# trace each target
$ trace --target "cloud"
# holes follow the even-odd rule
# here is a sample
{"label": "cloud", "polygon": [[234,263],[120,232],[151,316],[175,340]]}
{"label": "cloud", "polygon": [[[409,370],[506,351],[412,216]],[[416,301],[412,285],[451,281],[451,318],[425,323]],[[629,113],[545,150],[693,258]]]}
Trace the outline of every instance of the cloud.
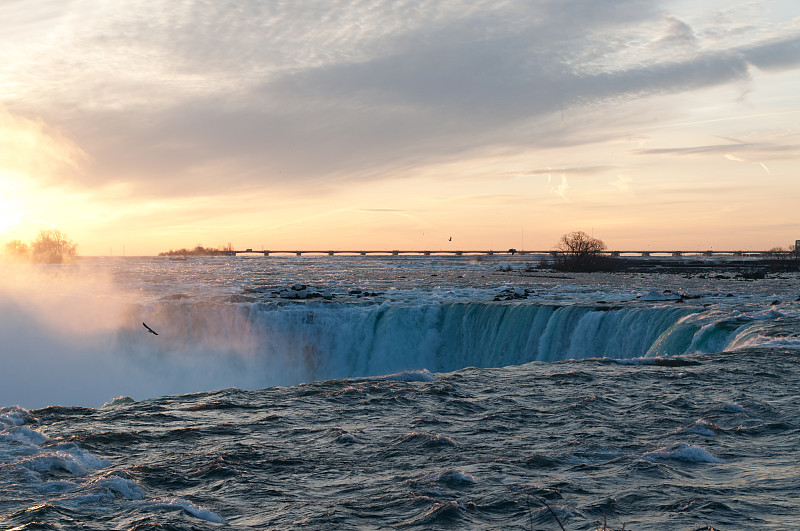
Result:
{"label": "cloud", "polygon": [[54,181],[58,177],[69,180],[77,178],[78,167],[87,161],[87,154],[71,141],[39,120],[32,120],[10,112],[0,104],[0,172],[23,175],[40,182],[47,183]]}
{"label": "cloud", "polygon": [[[571,200],[567,197],[566,193],[569,188],[566,175],[562,174],[561,177],[561,183],[557,186],[551,186],[551,193],[560,197],[567,202],[571,202]],[[550,177],[548,174],[548,182],[550,182]]]}
{"label": "cloud", "polygon": [[690,50],[694,50],[698,47],[699,41],[693,29],[686,23],[671,15],[665,15],[664,18],[667,24],[666,31],[658,38],[654,41],[654,45],[660,47],[673,47],[684,48]]}
{"label": "cloud", "polygon": [[612,166],[587,166],[585,167],[578,167],[558,168],[554,169],[548,168],[524,171],[518,173],[526,175],[547,175],[555,173],[560,174],[590,174],[601,173],[613,168]]}
{"label": "cloud", "polygon": [[733,154],[754,153],[764,156],[773,156],[770,158],[778,158],[793,157],[800,149],[800,145],[790,144],[764,143],[746,143],[711,145],[669,148],[658,148],[633,150],[632,153],[638,155],[674,155],[678,156],[721,155],[730,160],[744,160]]}
{"label": "cloud", "polygon": [[[164,175],[172,175],[175,193],[187,189],[181,175],[195,187],[213,188],[217,174],[227,174],[227,185],[254,180],[266,183],[285,180],[281,172],[302,180],[348,174],[374,176],[381,168],[427,163],[448,158],[475,147],[517,141],[503,136],[511,123],[539,118],[566,107],[593,104],[607,100],[707,85],[746,76],[746,66],[738,59],[726,57],[704,59],[678,65],[661,65],[593,76],[553,75],[534,65],[531,72],[515,72],[512,60],[502,60],[500,50],[463,50],[438,60],[434,50],[425,58],[383,58],[368,63],[337,65],[294,74],[266,85],[239,109],[219,97],[186,103],[158,113],[146,124],[117,114],[95,115],[96,121],[70,125],[86,143],[95,147],[100,166],[95,175],[126,174],[124,167],[159,180]],[[192,168],[214,168],[208,176],[198,175]],[[96,122],[118,126],[110,133]],[[552,137],[538,140],[543,144],[554,141]]]}
{"label": "cloud", "polygon": [[[748,162],[748,160],[738,157],[729,153],[727,153],[724,157],[728,160],[736,162]],[[771,174],[771,173],[767,166],[762,162],[760,162],[759,165],[767,174]]]}
{"label": "cloud", "polygon": [[634,181],[632,178],[621,175],[619,175],[615,181],[608,183],[609,185],[614,187],[622,191],[626,191],[630,189],[630,183]]}
{"label": "cloud", "polygon": [[[759,35],[760,40],[719,48],[704,46],[701,34],[656,0],[626,0],[610,3],[583,0],[507,1],[399,1],[367,5],[363,2],[240,2],[235,5],[192,1],[151,3],[148,10],[96,2],[70,4],[63,14],[49,2],[36,3],[28,10],[0,8],[0,16],[52,31],[52,37],[29,48],[3,46],[21,52],[3,67],[14,90],[4,96],[25,116],[41,116],[93,157],[81,179],[85,186],[100,187],[111,181],[135,183],[132,194],[182,196],[267,186],[309,187],[309,183],[382,179],[388,172],[453,159],[476,150],[515,149],[588,143],[610,134],[598,126],[590,135],[578,130],[587,126],[547,121],[566,112],[581,116],[602,105],[607,121],[622,120],[626,103],[661,94],[677,94],[749,79],[749,66],[773,70],[798,67],[800,37],[788,30]],[[639,154],[699,154],[720,145],[668,151],[640,150]],[[604,166],[552,170],[563,175],[604,170]],[[662,32],[648,47],[653,28]]]}
{"label": "cloud", "polygon": [[800,66],[800,35],[793,35],[786,38],[776,39],[750,47],[745,47],[741,49],[741,53],[747,61],[762,70],[777,71],[793,68]]}

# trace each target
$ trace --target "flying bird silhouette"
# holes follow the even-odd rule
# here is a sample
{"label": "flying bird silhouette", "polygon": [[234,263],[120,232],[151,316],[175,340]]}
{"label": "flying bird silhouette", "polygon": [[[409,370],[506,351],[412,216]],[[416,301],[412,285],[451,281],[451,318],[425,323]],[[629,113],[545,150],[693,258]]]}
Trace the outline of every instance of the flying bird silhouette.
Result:
{"label": "flying bird silhouette", "polygon": [[143,325],[151,334],[156,335],[160,335],[156,332],[145,323],[143,321]]}

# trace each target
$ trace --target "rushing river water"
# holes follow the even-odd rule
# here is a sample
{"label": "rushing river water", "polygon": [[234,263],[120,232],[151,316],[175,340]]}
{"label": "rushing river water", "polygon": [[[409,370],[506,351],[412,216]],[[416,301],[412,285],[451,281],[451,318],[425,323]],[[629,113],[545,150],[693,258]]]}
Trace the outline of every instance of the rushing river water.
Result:
{"label": "rushing river water", "polygon": [[404,527],[427,529],[561,529],[648,529],[791,529],[800,525],[798,505],[800,301],[800,277],[795,272],[748,282],[734,275],[598,274],[567,275],[535,271],[522,261],[505,264],[496,259],[384,257],[151,259],[85,259],[65,266],[5,266],[0,288],[2,386],[0,390],[0,529],[213,529],[370,529]]}

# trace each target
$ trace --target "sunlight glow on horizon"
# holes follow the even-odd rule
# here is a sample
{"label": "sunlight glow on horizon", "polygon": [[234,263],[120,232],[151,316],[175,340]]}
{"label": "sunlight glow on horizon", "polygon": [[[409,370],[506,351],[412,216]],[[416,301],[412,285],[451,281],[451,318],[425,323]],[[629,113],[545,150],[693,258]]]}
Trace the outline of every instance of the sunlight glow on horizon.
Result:
{"label": "sunlight glow on horizon", "polygon": [[77,243],[81,255],[150,255],[180,247],[231,245],[238,248],[449,249],[451,235],[458,246],[471,249],[551,248],[563,233],[590,229],[611,248],[694,248],[767,249],[800,239],[794,204],[800,195],[800,10],[787,0],[770,0],[756,10],[747,2],[712,2],[699,6],[687,1],[620,2],[615,14],[585,9],[580,2],[495,3],[422,2],[401,17],[383,4],[366,13],[355,4],[330,5],[321,13],[312,3],[243,2],[240,13],[191,1],[179,6],[165,2],[153,11],[111,7],[92,1],[60,11],[47,2],[35,0],[25,8],[0,5],[0,43],[9,54],[0,71],[0,242],[32,239],[41,228],[59,228]]}

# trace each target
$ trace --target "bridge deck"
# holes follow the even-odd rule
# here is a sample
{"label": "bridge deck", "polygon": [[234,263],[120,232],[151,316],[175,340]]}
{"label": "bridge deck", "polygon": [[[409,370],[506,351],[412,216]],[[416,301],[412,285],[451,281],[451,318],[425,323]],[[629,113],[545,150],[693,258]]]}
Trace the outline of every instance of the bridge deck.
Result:
{"label": "bridge deck", "polygon": [[[333,250],[309,249],[305,250],[289,249],[269,249],[259,250],[248,249],[244,250],[234,250],[218,251],[217,255],[234,256],[241,254],[260,254],[265,256],[276,255],[326,255],[330,256],[339,255],[388,255],[392,256],[405,255],[453,255],[457,256],[468,255],[484,255],[488,256],[499,255],[515,255],[519,256],[534,255],[555,255],[562,254],[564,252],[553,250],[459,250]],[[706,256],[767,257],[776,254],[770,251],[726,250],[622,250],[618,251],[612,250],[597,253],[606,256],[672,256],[676,257],[689,256]]]}

